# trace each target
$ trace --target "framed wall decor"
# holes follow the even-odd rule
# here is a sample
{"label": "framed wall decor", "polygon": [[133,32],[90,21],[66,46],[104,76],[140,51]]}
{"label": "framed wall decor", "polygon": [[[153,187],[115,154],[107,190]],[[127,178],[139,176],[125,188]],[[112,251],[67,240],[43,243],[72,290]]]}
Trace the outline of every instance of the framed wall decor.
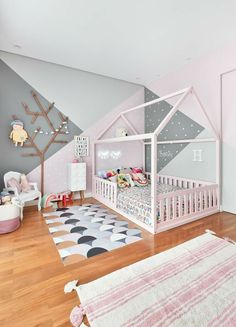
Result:
{"label": "framed wall decor", "polygon": [[75,158],[84,157],[89,156],[89,137],[85,136],[74,136],[74,154]]}

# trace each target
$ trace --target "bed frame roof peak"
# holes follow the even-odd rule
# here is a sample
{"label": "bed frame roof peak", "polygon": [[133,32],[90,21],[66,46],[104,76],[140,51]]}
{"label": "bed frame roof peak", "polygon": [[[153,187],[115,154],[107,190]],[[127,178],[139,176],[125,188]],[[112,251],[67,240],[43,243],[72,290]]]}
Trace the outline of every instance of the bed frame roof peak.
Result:
{"label": "bed frame roof peak", "polygon": [[[168,123],[174,115],[178,109],[181,105],[190,93],[196,101],[205,118],[208,123],[211,130],[214,136],[214,141],[219,141],[220,138],[207,113],[196,92],[193,87],[188,87],[183,89],[182,89],[173,93],[169,94],[139,105],[123,111],[116,115],[116,116],[95,139],[95,143],[109,143],[116,142],[141,140],[157,137],[162,130]],[[181,96],[176,102],[175,104],[157,128],[151,133],[139,134],[135,128],[125,115],[130,112],[141,109],[148,106],[177,96]],[[109,129],[118,119],[122,119],[134,134],[129,136],[109,138],[105,139],[101,139],[102,137]],[[167,142],[171,143],[172,141]]]}

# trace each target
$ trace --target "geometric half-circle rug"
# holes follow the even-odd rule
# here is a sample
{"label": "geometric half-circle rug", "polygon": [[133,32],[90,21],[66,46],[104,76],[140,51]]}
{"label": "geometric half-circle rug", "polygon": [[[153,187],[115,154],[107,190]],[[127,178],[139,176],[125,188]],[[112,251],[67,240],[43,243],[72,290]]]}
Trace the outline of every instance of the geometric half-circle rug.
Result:
{"label": "geometric half-circle rug", "polygon": [[42,214],[46,219],[49,229],[63,262],[66,265],[77,262],[96,255],[116,249],[140,240],[142,239],[140,229],[132,229],[128,227],[128,222],[124,220],[120,220],[116,215],[110,213],[99,205],[93,204],[86,204],[81,206],[74,206],[56,209],[56,211]]}

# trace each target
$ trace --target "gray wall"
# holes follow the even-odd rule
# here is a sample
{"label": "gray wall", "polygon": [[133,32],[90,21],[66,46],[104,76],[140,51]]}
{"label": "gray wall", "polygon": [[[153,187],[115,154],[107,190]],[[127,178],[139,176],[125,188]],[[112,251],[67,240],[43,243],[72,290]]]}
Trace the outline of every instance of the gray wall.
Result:
{"label": "gray wall", "polygon": [[50,101],[55,101],[56,105],[65,115],[69,116],[72,121],[84,131],[101,119],[112,110],[121,105],[126,108],[127,100],[133,96],[138,92],[144,92],[143,86],[83,71],[30,58],[0,51],[0,58],[19,75],[47,99]]}
{"label": "gray wall", "polygon": [[[172,140],[193,139],[197,137],[205,128],[203,127],[193,120],[178,110],[166,126],[161,132],[158,137],[158,141]],[[170,111],[172,107],[169,103],[165,101],[160,101],[162,102],[145,107],[145,133],[152,133]],[[189,143],[185,143],[183,144],[174,144],[158,145],[157,152],[158,150],[157,159],[157,169],[158,173],[161,170],[179,154]],[[151,149],[150,145],[146,145],[145,150],[146,154],[145,159],[145,166],[146,171],[151,171]],[[145,102],[147,102],[159,98],[158,96],[149,89],[145,88]]]}
{"label": "gray wall", "polygon": [[[212,182],[216,182],[216,147],[214,142],[205,142],[201,143],[191,143],[187,146],[171,161],[162,169],[161,174],[166,175],[175,176],[197,180],[207,181]],[[193,150],[202,150],[202,161],[193,161]],[[199,138],[209,138],[209,133],[206,129],[201,133]]]}
{"label": "gray wall", "polygon": [[[39,165],[39,157],[22,157],[23,153],[35,152],[33,149],[15,147],[9,137],[11,130],[12,115],[15,115],[24,122],[25,128],[31,136],[34,130],[39,126],[46,131],[50,130],[48,125],[43,117],[39,117],[34,124],[31,124],[31,116],[27,116],[21,103],[22,101],[28,104],[32,111],[40,111],[31,94],[32,87],[18,75],[0,59],[0,171],[1,175],[0,184],[0,190],[3,186],[3,182],[2,177],[4,173],[11,170],[15,171],[19,171],[26,174]],[[72,122],[69,119],[68,128],[71,134],[63,135],[59,135],[56,139],[71,141],[74,135],[81,134],[82,130]],[[58,109],[54,108],[49,115],[55,127],[59,126],[60,122],[58,114]],[[50,137],[46,135],[38,135],[35,140],[38,146],[42,149]],[[64,144],[53,144],[51,146],[46,154],[46,159],[62,148]],[[46,107],[50,104],[45,98],[38,94],[41,101]]]}

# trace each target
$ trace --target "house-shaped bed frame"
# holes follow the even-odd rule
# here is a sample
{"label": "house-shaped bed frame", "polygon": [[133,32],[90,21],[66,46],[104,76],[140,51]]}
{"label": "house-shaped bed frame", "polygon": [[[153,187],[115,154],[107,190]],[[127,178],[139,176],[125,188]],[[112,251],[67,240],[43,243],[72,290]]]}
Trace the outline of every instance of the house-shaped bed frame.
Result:
{"label": "house-shaped bed frame", "polygon": [[[210,215],[219,211],[220,207],[220,194],[219,190],[220,176],[220,139],[203,106],[198,96],[193,88],[189,87],[179,91],[139,105],[119,113],[103,131],[98,136],[95,140],[93,146],[93,197],[101,202],[142,227],[152,233],[157,233]],[[145,167],[145,139],[151,139],[151,172],[146,172],[146,176],[151,182],[151,203],[150,210],[151,224],[148,224],[128,214],[117,208],[117,197],[118,191],[116,183],[101,178],[96,175],[96,145],[106,143],[127,142],[140,140],[143,144],[143,167]],[[181,177],[161,175],[157,174],[157,148],[158,144],[189,143],[195,143],[214,142],[216,147],[216,179],[215,183],[187,179]],[[173,116],[188,96],[192,96],[195,100],[203,114],[213,134],[212,138],[200,139],[202,138],[175,140],[157,141],[157,137]],[[173,98],[179,96],[178,100],[153,133],[139,134],[125,115],[131,111],[138,110],[150,105]],[[122,119],[132,132],[134,134],[128,136],[102,139],[103,136],[118,119]],[[157,182],[178,186],[183,189],[173,192],[157,195]]]}

